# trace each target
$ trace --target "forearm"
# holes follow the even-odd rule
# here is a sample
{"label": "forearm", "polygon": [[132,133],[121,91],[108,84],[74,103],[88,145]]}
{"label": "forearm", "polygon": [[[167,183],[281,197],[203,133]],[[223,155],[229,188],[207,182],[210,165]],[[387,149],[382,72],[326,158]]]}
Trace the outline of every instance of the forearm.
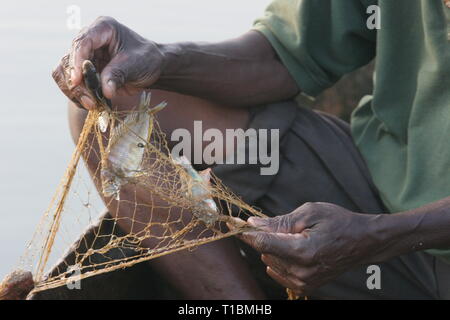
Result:
{"label": "forearm", "polygon": [[373,256],[372,262],[377,262],[386,260],[392,257],[415,251],[440,248],[450,248],[450,197],[417,209],[397,214],[381,215],[374,217],[374,233],[379,243],[376,255]]}
{"label": "forearm", "polygon": [[161,77],[152,87],[205,98],[232,106],[241,107],[256,105],[288,99],[294,97],[298,92],[297,85],[285,67],[279,60],[273,48],[263,35],[256,31],[252,31],[238,38],[214,44],[200,43],[183,43],[164,45],[159,45],[164,55],[165,61]]}

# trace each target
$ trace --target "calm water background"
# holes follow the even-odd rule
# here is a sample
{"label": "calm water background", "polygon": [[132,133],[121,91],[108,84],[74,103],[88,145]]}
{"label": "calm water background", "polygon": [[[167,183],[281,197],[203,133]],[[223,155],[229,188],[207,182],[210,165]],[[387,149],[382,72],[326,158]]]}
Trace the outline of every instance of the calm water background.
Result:
{"label": "calm water background", "polygon": [[1,2],[0,8],[0,205],[0,279],[15,267],[41,216],[45,210],[69,160],[73,147],[69,134],[66,116],[66,100],[51,79],[51,70],[66,51],[77,31],[67,28],[67,8],[71,5],[80,6],[82,26],[88,24],[101,15],[112,16],[146,37],[159,42],[171,42],[185,40],[216,41],[240,35],[251,27],[252,21],[261,15],[269,0],[229,0],[225,1],[211,0],[83,1],[52,1]]}

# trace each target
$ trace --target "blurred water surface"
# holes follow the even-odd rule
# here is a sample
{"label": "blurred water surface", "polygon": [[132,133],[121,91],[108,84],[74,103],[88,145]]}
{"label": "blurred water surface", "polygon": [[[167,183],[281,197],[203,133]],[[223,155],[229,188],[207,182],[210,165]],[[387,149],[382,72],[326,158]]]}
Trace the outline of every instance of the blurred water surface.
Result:
{"label": "blurred water surface", "polygon": [[77,31],[67,28],[67,8],[72,5],[80,7],[82,25],[90,24],[97,16],[105,15],[112,16],[146,37],[159,42],[171,42],[185,40],[216,41],[240,35],[251,27],[252,21],[261,15],[269,0],[226,1],[203,0],[91,1],[46,1],[2,2],[0,9],[0,186],[0,279],[13,269],[21,256],[65,169],[73,148],[66,119],[66,100],[51,79],[51,70],[66,51]]}

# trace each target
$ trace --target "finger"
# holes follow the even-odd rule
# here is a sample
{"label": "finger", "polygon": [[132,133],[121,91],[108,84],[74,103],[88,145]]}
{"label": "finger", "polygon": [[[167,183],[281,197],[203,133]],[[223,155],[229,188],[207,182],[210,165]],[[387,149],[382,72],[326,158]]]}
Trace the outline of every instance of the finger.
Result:
{"label": "finger", "polygon": [[286,276],[290,274],[289,269],[290,269],[289,264],[291,264],[291,262],[285,259],[280,259],[273,255],[267,254],[262,254],[261,259],[265,265],[269,267],[273,270],[279,274],[283,276]]}
{"label": "finger", "polygon": [[53,78],[60,89],[65,95],[79,107],[83,107],[89,109],[94,107],[93,101],[88,91],[84,87],[80,86],[70,89],[70,79],[67,73],[68,67],[68,55],[64,56],[59,64],[52,73]]}
{"label": "finger", "polygon": [[101,79],[103,91],[104,96],[111,99],[117,95],[117,91],[125,86],[125,84],[128,79],[128,71],[127,64],[128,58],[122,54],[117,54],[105,67],[101,73]]}
{"label": "finger", "polygon": [[69,84],[67,79],[66,78],[64,67],[64,62],[63,62],[65,58],[63,58],[57,67],[53,70],[52,75],[53,78],[56,83],[61,90],[69,99],[73,98],[69,89]]}
{"label": "finger", "polygon": [[300,233],[305,229],[306,225],[303,220],[303,216],[297,212],[295,212],[290,214],[278,216],[273,218],[267,218],[251,217],[248,221],[250,225],[264,231],[278,233]]}
{"label": "finger", "polygon": [[244,220],[243,220],[239,218],[235,217],[230,217],[228,220],[226,224],[229,229],[231,230],[235,230],[241,228],[248,225],[247,224]]}
{"label": "finger", "polygon": [[279,274],[274,270],[269,267],[267,267],[266,272],[269,276],[282,286],[289,289],[293,290],[299,296],[304,294],[304,291],[305,283],[291,276],[283,276]]}
{"label": "finger", "polygon": [[253,227],[257,228],[263,231],[270,232],[275,232],[278,230],[274,230],[273,225],[277,224],[277,218],[266,218],[254,217],[250,217],[248,220],[249,225]]}
{"label": "finger", "polygon": [[309,265],[299,264],[299,262],[294,260],[281,258],[274,255],[262,254],[261,258],[264,264],[279,274],[283,276],[292,276],[306,283],[310,282],[314,280],[314,276],[317,272],[317,268],[313,265]]}
{"label": "finger", "polygon": [[296,252],[296,242],[301,241],[303,237],[301,234],[291,234],[275,233],[261,232],[246,232],[239,236],[240,239],[245,242],[259,252],[262,253],[279,255],[280,256],[291,257],[295,256]]}
{"label": "finger", "polygon": [[254,227],[263,231],[275,233],[293,233],[292,223],[292,219],[287,214],[283,216],[279,216],[272,218],[268,218],[252,217],[248,219],[249,225]]}
{"label": "finger", "polygon": [[92,60],[94,55],[94,51],[110,44],[113,39],[114,31],[113,27],[108,23],[99,21],[95,23],[93,27],[84,32],[73,41],[71,55],[71,72],[70,76],[73,87],[82,84],[82,65],[85,60]]}
{"label": "finger", "polygon": [[82,105],[82,106],[88,110],[92,110],[96,108],[96,104],[93,99],[89,96],[89,92],[88,94],[84,94],[79,98]]}

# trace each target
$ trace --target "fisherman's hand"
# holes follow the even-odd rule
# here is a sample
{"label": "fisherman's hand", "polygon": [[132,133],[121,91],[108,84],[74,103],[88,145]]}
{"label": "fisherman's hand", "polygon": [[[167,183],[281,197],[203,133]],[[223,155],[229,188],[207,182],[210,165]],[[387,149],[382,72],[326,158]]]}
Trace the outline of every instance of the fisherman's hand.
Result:
{"label": "fisherman's hand", "polygon": [[83,84],[82,67],[83,61],[88,60],[92,61],[101,74],[101,81],[104,95],[110,99],[117,95],[133,95],[145,88],[149,88],[159,77],[164,63],[164,55],[156,43],[145,39],[130,29],[109,17],[100,17],[91,25],[82,31],[73,41],[69,54],[62,58],[58,66],[53,72],[53,77],[60,88],[69,99],[88,109],[94,108],[94,101],[90,94]]}
{"label": "fisherman's hand", "polygon": [[282,286],[289,288],[300,295],[305,295],[353,267],[366,263],[373,258],[382,247],[378,241],[374,226],[378,217],[383,215],[356,214],[336,205],[324,203],[307,203],[290,214],[267,219],[255,218],[250,218],[248,222],[251,226],[256,227],[262,231],[244,233],[240,238],[262,254],[262,260],[267,266],[267,273]]}

